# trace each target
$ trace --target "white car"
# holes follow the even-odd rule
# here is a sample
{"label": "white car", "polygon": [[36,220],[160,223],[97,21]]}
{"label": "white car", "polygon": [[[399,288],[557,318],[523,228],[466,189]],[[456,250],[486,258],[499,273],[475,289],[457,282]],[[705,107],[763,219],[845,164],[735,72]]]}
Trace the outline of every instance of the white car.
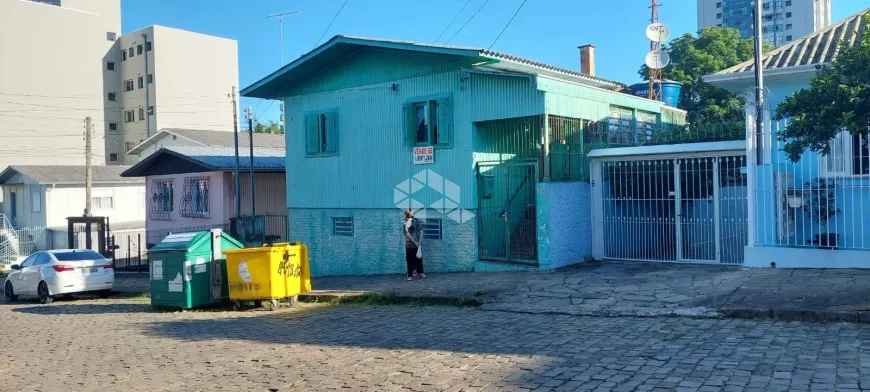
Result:
{"label": "white car", "polygon": [[8,275],[4,284],[5,297],[7,301],[16,301],[19,295],[36,296],[41,303],[50,304],[55,296],[77,293],[90,292],[95,292],[104,298],[110,294],[114,283],[114,271],[112,262],[93,250],[79,250],[68,249],[36,252],[29,256],[19,265],[12,265],[12,272]]}

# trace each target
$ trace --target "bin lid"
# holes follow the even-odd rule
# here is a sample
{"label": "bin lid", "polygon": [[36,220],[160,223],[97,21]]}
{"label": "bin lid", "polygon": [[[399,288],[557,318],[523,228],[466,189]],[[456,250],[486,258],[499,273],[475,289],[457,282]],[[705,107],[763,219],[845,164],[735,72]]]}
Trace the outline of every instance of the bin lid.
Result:
{"label": "bin lid", "polygon": [[[195,232],[173,233],[164,238],[160,243],[149,249],[149,252],[162,251],[183,251],[188,252],[201,250],[210,252],[211,244],[210,240],[211,236],[211,231],[197,231]],[[243,248],[243,244],[228,234],[228,233],[221,231],[221,249],[234,249]]]}

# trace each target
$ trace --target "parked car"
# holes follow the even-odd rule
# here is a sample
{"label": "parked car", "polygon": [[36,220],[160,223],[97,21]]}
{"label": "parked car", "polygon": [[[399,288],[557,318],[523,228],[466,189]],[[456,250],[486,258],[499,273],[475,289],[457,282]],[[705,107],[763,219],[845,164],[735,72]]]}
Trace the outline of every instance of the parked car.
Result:
{"label": "parked car", "polygon": [[16,301],[20,295],[37,297],[42,304],[50,304],[55,296],[78,293],[95,292],[104,298],[110,294],[114,283],[114,271],[112,262],[98,253],[91,250],[73,249],[36,252],[29,256],[19,265],[11,265],[12,271],[6,278],[4,285],[5,297],[7,301]]}

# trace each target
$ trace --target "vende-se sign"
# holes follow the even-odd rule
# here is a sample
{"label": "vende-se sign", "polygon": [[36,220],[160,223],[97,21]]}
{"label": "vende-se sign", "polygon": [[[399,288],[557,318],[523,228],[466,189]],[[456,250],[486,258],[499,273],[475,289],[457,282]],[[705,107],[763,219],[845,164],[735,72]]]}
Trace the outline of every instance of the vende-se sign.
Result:
{"label": "vende-se sign", "polygon": [[413,150],[413,164],[430,164],[434,163],[434,148],[430,146],[431,147],[415,147]]}

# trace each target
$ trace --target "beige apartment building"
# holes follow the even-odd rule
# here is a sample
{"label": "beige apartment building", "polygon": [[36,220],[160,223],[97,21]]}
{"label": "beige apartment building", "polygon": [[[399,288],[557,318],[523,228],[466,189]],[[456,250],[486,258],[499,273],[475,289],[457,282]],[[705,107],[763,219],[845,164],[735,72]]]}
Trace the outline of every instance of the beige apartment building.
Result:
{"label": "beige apartment building", "polygon": [[121,35],[121,0],[0,0],[0,160],[0,170],[10,165],[80,165],[85,163],[85,118],[92,118],[94,164],[130,164],[138,162],[139,156],[128,156],[126,151],[163,128],[202,129],[232,131],[232,108],[228,94],[238,82],[237,41],[161,26],[152,26]]}

